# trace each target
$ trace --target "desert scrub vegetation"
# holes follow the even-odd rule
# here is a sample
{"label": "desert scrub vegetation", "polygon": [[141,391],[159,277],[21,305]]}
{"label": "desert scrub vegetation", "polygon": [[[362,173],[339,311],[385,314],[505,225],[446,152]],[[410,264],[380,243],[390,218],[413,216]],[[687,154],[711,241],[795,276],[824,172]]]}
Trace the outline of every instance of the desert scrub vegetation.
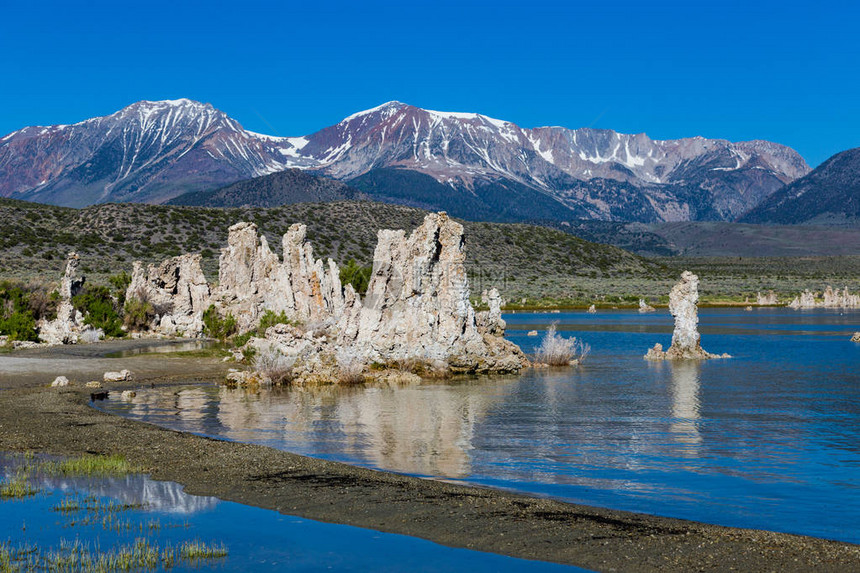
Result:
{"label": "desert scrub vegetation", "polygon": [[[0,279],[57,281],[62,272],[63,253],[74,249],[81,255],[90,282],[108,284],[108,277],[120,271],[130,272],[133,260],[157,264],[176,253],[201,252],[203,271],[209,278],[217,277],[219,252],[226,242],[229,226],[241,220],[254,221],[271,245],[277,245],[290,225],[297,222],[307,224],[307,236],[317,257],[330,257],[346,269],[351,258],[359,268],[372,261],[377,229],[388,228],[411,230],[420,224],[426,211],[399,205],[347,201],[318,204],[294,204],[273,208],[217,208],[132,204],[104,204],[77,210],[0,198]],[[783,300],[806,289],[821,291],[828,283],[854,291],[860,290],[860,256],[820,257],[676,257],[644,258],[611,246],[588,242],[569,233],[578,233],[576,224],[561,230],[524,224],[481,223],[461,221],[466,231],[467,269],[473,294],[495,286],[512,305],[527,297],[527,307],[586,306],[604,301],[603,296],[663,297],[685,268],[701,276],[700,293],[703,304],[743,300],[759,291],[774,290]],[[49,260],[42,256],[46,251],[55,255]]]}
{"label": "desert scrub vegetation", "polygon": [[122,328],[123,320],[120,314],[120,307],[119,302],[112,294],[108,287],[97,285],[88,285],[83,288],[82,292],[72,298],[72,305],[84,315],[84,323],[95,329],[101,329],[106,337],[123,337],[126,333]]}
{"label": "desert scrub vegetation", "polygon": [[590,352],[590,345],[574,337],[565,338],[557,333],[557,323],[553,322],[548,328],[535,355],[536,362],[550,366],[564,366],[581,364]]}
{"label": "desert scrub vegetation", "polygon": [[269,346],[258,351],[253,355],[252,364],[254,371],[268,377],[274,386],[289,384],[294,379],[293,370],[295,362],[294,358],[286,356],[276,349]]}
{"label": "desert scrub vegetation", "polygon": [[228,312],[223,318],[218,310],[214,305],[210,305],[203,314],[204,331],[209,337],[217,339],[224,343],[232,336],[237,333],[238,327],[236,319]]}
{"label": "desert scrub vegetation", "polygon": [[59,296],[55,290],[51,290],[45,285],[36,283],[26,284],[3,280],[0,284],[0,335],[8,336],[10,340],[34,341],[38,340],[36,328],[36,323],[42,319],[50,320],[56,317]]}
{"label": "desert scrub vegetation", "polygon": [[348,284],[352,285],[357,294],[365,294],[369,285],[372,271],[372,267],[359,265],[354,259],[350,258],[340,270],[340,281],[344,286]]}

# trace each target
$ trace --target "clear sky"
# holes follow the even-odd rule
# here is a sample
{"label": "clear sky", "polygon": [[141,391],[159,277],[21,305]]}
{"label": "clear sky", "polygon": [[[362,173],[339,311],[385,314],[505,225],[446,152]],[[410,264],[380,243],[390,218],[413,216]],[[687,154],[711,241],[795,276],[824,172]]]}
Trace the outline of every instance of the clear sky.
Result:
{"label": "clear sky", "polygon": [[0,135],[28,125],[70,123],[113,112],[135,101],[186,97],[212,103],[251,130],[276,135],[304,136],[355,112],[392,99],[435,110],[477,112],[528,127],[551,125],[606,128],[664,139],[698,135],[734,140],[768,139],[795,147],[813,167],[834,153],[860,144],[860,2],[648,1],[564,2],[560,1],[364,2],[309,1],[255,2],[146,2],[130,8],[119,2],[59,3],[0,0]]}

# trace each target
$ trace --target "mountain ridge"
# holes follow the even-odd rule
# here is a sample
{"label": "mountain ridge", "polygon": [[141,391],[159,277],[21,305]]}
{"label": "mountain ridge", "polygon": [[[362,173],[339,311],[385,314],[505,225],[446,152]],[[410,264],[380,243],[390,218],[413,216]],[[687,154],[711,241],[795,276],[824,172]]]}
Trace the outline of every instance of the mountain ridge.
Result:
{"label": "mountain ridge", "polygon": [[835,154],[805,176],[780,189],[743,216],[739,221],[747,223],[772,224],[826,224],[836,226],[860,226],[860,147]]}
{"label": "mountain ridge", "polygon": [[741,142],[696,137],[673,140],[653,140],[644,134],[624,134],[608,130],[549,127],[525,128],[477,113],[440,112],[393,101],[350,115],[336,124],[302,137],[275,137],[244,130],[238,122],[208,104],[183,99],[137,102],[110,115],[69,125],[24,128],[0,138],[0,196],[74,206],[114,201],[163,202],[189,191],[206,191],[291,168],[305,169],[335,179],[349,181],[378,169],[406,169],[427,175],[459,193],[475,195],[475,188],[526,188],[563,207],[558,217],[569,217],[569,211],[591,219],[659,221],[709,219],[730,220],[747,211],[777,189],[809,172],[809,167],[796,151],[782,145],[761,140]]}

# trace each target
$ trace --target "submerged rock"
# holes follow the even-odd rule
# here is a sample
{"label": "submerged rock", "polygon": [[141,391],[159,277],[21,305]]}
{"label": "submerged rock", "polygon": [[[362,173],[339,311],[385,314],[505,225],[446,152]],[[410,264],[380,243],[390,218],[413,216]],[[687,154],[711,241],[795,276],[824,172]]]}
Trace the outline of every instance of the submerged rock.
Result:
{"label": "submerged rock", "polygon": [[688,271],[684,271],[681,276],[681,280],[671,289],[669,296],[669,309],[675,320],[675,324],[671,344],[668,350],[664,352],[661,345],[657,344],[645,354],[645,359],[654,360],[697,359],[728,358],[728,354],[718,355],[707,352],[701,347],[699,334],[697,329],[698,321],[698,277]]}

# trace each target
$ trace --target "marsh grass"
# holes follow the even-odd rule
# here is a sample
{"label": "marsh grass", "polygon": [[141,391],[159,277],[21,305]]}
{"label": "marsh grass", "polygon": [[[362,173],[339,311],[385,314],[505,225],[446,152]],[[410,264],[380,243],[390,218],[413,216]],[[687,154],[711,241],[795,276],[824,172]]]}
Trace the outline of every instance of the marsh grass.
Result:
{"label": "marsh grass", "polygon": [[28,472],[18,471],[16,475],[0,484],[0,499],[4,500],[15,499],[23,499],[37,494],[40,490],[32,486],[30,480],[30,476]]}
{"label": "marsh grass", "polygon": [[89,514],[93,514],[89,522],[94,521],[97,516],[107,514],[112,514],[125,511],[144,508],[144,504],[138,504],[120,503],[89,498],[77,499],[71,498],[67,498],[51,508],[58,513],[72,513],[85,511]]}
{"label": "marsh grass", "polygon": [[217,558],[222,558],[228,556],[228,549],[222,544],[210,543],[208,544],[199,540],[186,541],[181,544],[179,548],[179,553],[181,558],[192,562]]}
{"label": "marsh grass", "polygon": [[38,465],[38,471],[47,475],[98,477],[119,477],[140,471],[121,456],[116,455],[104,456],[97,456],[88,454],[57,461],[45,462]]}
{"label": "marsh grass", "polygon": [[[79,539],[69,540],[61,538],[56,546],[44,547],[25,543],[13,544],[11,540],[0,541],[0,573],[21,573],[35,571],[90,573],[109,573],[166,570],[182,564],[195,567],[209,561],[224,558],[229,554],[223,543],[209,543],[199,540],[158,542],[148,538],[161,532],[163,527],[189,528],[188,522],[163,526],[159,519],[136,520],[132,517],[119,517],[126,511],[143,509],[144,505],[103,499],[90,495],[75,495],[66,497],[50,509],[67,517],[63,526],[96,526],[116,534],[134,536],[133,543],[121,540],[114,546],[103,550],[97,541],[93,544],[83,542]],[[97,456],[87,455],[56,461],[39,461],[31,451],[20,455],[22,462],[12,477],[0,484],[0,498],[7,499],[30,497],[38,493],[31,483],[33,475],[62,476],[82,476],[104,478],[122,476],[137,470],[120,456]]]}
{"label": "marsh grass", "polygon": [[36,571],[40,570],[62,572],[101,573],[165,570],[182,563],[196,565],[202,562],[226,557],[228,553],[226,548],[219,544],[208,544],[198,541],[187,541],[182,543],[161,545],[146,538],[137,538],[133,543],[119,546],[103,552],[97,545],[92,547],[77,539],[72,542],[61,539],[59,549],[42,550],[31,546],[24,546],[17,548],[0,544],[0,573],[16,571]]}

